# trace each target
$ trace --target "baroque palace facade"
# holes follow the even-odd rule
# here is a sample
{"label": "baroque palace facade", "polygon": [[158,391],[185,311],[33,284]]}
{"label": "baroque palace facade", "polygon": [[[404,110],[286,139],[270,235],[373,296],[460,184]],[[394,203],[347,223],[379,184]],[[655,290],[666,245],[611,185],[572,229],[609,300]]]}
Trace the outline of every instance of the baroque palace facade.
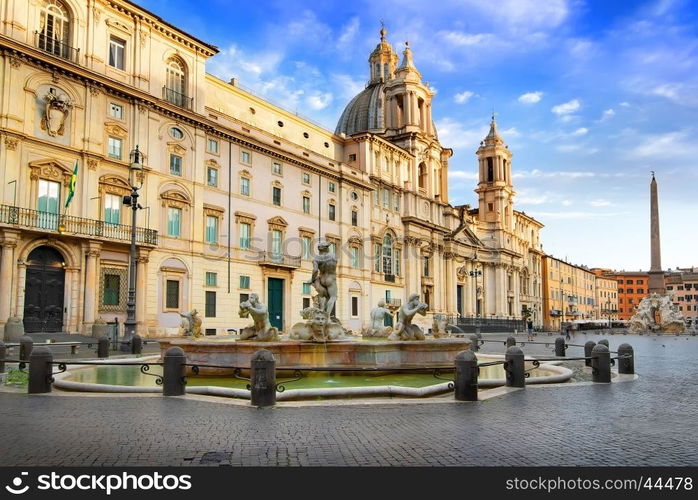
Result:
{"label": "baroque palace facade", "polygon": [[[543,324],[541,223],[514,208],[510,152],[498,133],[495,119],[477,151],[479,175],[477,208],[448,204],[448,167],[452,151],[440,145],[431,114],[432,90],[423,82],[407,45],[401,62],[382,29],[380,42],[369,58],[370,79],[365,89],[347,105],[334,134],[206,72],[206,62],[218,50],[127,0],[1,0],[0,190],[0,330],[11,315],[23,319],[26,332],[57,331],[89,333],[96,319],[125,319],[132,211],[121,203],[133,183],[141,185],[137,221],[137,330],[142,336],[176,335],[181,319],[178,313],[198,309],[206,334],[220,334],[248,323],[237,316],[239,302],[254,292],[269,306],[272,324],[287,331],[310,303],[312,260],[317,239],[327,239],[339,259],[337,315],[346,327],[357,332],[381,298],[394,305],[416,292],[430,305],[430,315],[418,319],[429,327],[431,314],[530,319]],[[131,152],[138,147],[144,170],[135,174],[130,170]],[[74,199],[65,207],[74,168],[78,174]]]}

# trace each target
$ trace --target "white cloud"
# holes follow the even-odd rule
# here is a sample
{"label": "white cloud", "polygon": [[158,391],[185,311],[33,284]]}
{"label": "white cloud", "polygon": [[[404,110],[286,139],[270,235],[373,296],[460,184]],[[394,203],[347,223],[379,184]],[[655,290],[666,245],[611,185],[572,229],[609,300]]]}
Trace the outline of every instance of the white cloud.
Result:
{"label": "white cloud", "polygon": [[573,152],[577,151],[581,149],[581,145],[577,144],[563,144],[556,146],[556,150],[560,152],[566,153]]}
{"label": "white cloud", "polygon": [[332,74],[331,79],[333,83],[333,89],[339,92],[339,95],[344,99],[351,99],[361,92],[365,87],[365,81],[362,79],[355,79],[346,74]]}
{"label": "white cloud", "polygon": [[[600,119],[602,122],[607,120],[613,117],[616,113],[614,109],[610,108],[605,110],[604,110]],[[623,103],[620,104],[623,105]]]}
{"label": "white cloud", "polygon": [[588,219],[614,217],[627,215],[631,212],[612,212],[602,213],[596,212],[574,211],[568,212],[556,211],[554,212],[532,212],[531,215],[542,220],[546,218],[551,219]]}
{"label": "white cloud", "polygon": [[488,33],[481,33],[473,34],[460,31],[440,31],[438,34],[443,40],[452,45],[460,47],[469,46],[476,46],[489,45],[496,41],[495,35]]}
{"label": "white cloud", "polygon": [[577,129],[570,135],[576,136],[580,136],[585,135],[587,134],[589,130],[588,129],[584,127],[581,127]]}
{"label": "white cloud", "polygon": [[539,102],[541,100],[543,93],[542,91],[536,91],[532,92],[525,93],[519,96],[518,101],[527,104],[531,104]]}
{"label": "white cloud", "polygon": [[495,2],[483,2],[479,0],[469,0],[465,2],[470,8],[474,8],[483,12],[486,16],[511,25],[519,25],[529,28],[553,28],[558,26],[566,20],[570,13],[569,1],[565,0],[549,0],[542,2],[535,0],[502,0]]}
{"label": "white cloud", "polygon": [[449,170],[448,174],[449,180],[478,180],[479,176],[477,172],[470,172],[459,170]]}
{"label": "white cloud", "polygon": [[554,106],[551,109],[551,111],[559,116],[571,114],[580,109],[581,105],[580,101],[576,98],[565,103]]}
{"label": "white cloud", "polygon": [[332,102],[333,96],[330,92],[326,92],[324,93],[316,93],[307,97],[306,102],[309,107],[314,110],[321,110],[325,108]]}
{"label": "white cloud", "polygon": [[578,115],[568,114],[569,115],[564,115],[560,117],[560,121],[564,123],[570,123],[578,120],[579,116]]}
{"label": "white cloud", "polygon": [[538,169],[534,169],[530,171],[515,171],[512,175],[513,178],[566,178],[570,179],[591,178],[596,176],[596,173],[588,171],[545,171]]}
{"label": "white cloud", "polygon": [[601,199],[596,199],[594,200],[593,200],[589,203],[591,206],[596,207],[611,206],[612,204],[609,200]]}
{"label": "white cloud", "polygon": [[650,135],[643,138],[639,138],[639,144],[629,152],[630,157],[635,158],[649,159],[653,158],[658,159],[669,157],[695,157],[698,153],[698,143],[695,138],[686,130],[660,134]]}
{"label": "white cloud", "polygon": [[573,202],[571,200],[567,199],[562,201],[562,205],[567,207],[573,205]]}
{"label": "white cloud", "polygon": [[358,17],[352,17],[350,20],[340,33],[338,37],[337,45],[340,50],[345,48],[350,47],[355,38],[360,26],[360,22]]}
{"label": "white cloud", "polygon": [[447,117],[436,122],[436,126],[438,133],[440,142],[444,147],[463,148],[472,151],[476,150],[479,144],[486,136],[489,130],[489,125],[483,125],[468,129],[460,122],[448,117]]}
{"label": "white cloud", "polygon": [[474,94],[476,93],[467,90],[460,93],[455,94],[454,99],[455,102],[459,104],[463,104],[467,103],[470,98],[476,95]]}
{"label": "white cloud", "polygon": [[510,127],[510,128],[499,130],[500,134],[504,139],[509,138],[513,138],[522,136],[521,135],[521,133],[514,127]]}
{"label": "white cloud", "polygon": [[626,101],[622,101],[624,102],[620,102],[619,105],[623,107],[630,107],[630,103]]}

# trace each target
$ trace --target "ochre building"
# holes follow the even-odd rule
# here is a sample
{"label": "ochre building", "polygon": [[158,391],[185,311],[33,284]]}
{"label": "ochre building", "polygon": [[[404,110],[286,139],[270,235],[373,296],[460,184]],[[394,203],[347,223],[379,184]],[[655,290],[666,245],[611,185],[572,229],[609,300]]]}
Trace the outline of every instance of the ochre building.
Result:
{"label": "ochre building", "polygon": [[[423,82],[408,45],[399,57],[382,30],[377,48],[369,55],[368,86],[348,104],[333,133],[205,72],[207,61],[218,49],[127,0],[39,0],[28,2],[15,0],[3,3],[0,31],[0,178],[3,188],[0,192],[0,330],[10,316],[21,317],[28,332],[90,332],[97,318],[125,320],[132,210],[121,202],[135,184],[142,209],[136,210],[137,330],[143,336],[177,335],[181,313],[197,308],[206,334],[215,335],[248,324],[238,316],[238,304],[254,292],[269,306],[271,323],[285,331],[300,319],[299,311],[310,304],[312,259],[318,238],[329,240],[339,262],[337,315],[347,328],[358,331],[380,298],[396,305],[415,292],[430,305],[430,314],[418,320],[428,329],[432,314],[530,319],[538,326],[543,324],[543,257],[539,233],[543,224],[515,209],[511,154],[494,122],[468,167],[478,169],[477,200],[472,206],[449,204],[448,173],[452,150],[440,144],[432,115],[433,90]],[[78,173],[74,197],[66,208],[74,171]],[[142,170],[133,170],[136,149]]]}

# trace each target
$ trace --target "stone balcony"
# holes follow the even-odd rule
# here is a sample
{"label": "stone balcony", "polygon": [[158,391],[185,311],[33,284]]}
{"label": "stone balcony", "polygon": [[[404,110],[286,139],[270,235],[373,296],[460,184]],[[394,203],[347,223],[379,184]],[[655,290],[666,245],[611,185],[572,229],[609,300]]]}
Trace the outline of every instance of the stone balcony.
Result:
{"label": "stone balcony", "polygon": [[[129,244],[131,240],[131,226],[122,224],[111,224],[100,220],[90,219],[62,214],[56,214],[8,205],[0,205],[0,227],[9,227],[41,233],[64,235],[107,241],[115,241]],[[136,243],[141,245],[156,246],[158,242],[158,232],[155,230],[136,227]]]}
{"label": "stone balcony", "polygon": [[261,251],[256,254],[257,261],[259,265],[290,269],[298,269],[301,265],[301,256],[293,256],[281,253]]}

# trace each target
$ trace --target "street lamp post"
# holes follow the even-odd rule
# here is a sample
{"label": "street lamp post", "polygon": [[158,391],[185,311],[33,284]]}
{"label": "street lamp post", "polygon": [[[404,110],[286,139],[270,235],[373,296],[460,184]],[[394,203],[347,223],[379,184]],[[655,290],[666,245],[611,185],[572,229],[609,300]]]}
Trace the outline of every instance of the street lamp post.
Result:
{"label": "street lamp post", "polygon": [[563,329],[563,325],[565,318],[564,297],[563,284],[563,280],[561,277],[560,283],[560,287],[561,297],[560,295],[561,303],[561,321],[560,330],[562,333]]}
{"label": "street lamp post", "polygon": [[611,304],[610,298],[607,303],[608,319],[608,325],[609,329],[612,327],[611,310],[610,308]]}
{"label": "street lamp post", "polygon": [[137,211],[142,208],[138,203],[138,192],[142,185],[142,172],[141,153],[138,146],[130,154],[130,163],[129,182],[131,189],[131,194],[123,197],[123,204],[131,207],[132,211],[131,222],[131,241],[129,255],[129,270],[128,287],[127,310],[127,317],[124,323],[124,341],[121,345],[121,351],[130,351],[130,346],[126,342],[130,342],[136,333],[136,291],[137,269],[136,240],[136,227]]}

